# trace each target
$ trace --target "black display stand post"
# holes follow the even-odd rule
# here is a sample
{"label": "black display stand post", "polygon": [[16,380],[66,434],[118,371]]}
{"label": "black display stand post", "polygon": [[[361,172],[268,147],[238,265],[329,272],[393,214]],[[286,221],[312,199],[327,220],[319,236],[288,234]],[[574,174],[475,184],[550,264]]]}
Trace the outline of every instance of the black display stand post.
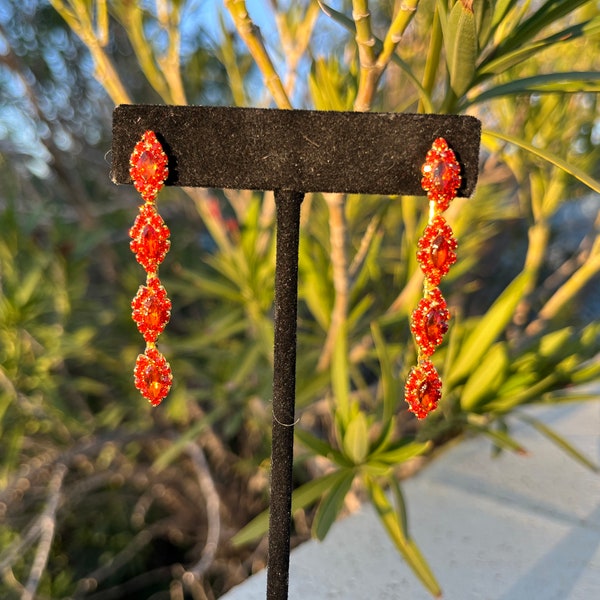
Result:
{"label": "black display stand post", "polygon": [[185,106],[120,105],[114,110],[113,121],[112,180],[119,184],[129,183],[129,156],[145,130],[150,129],[156,133],[169,159],[169,177],[166,184],[177,186],[264,190],[275,190],[277,230],[275,288],[273,410],[267,600],[284,600],[288,598],[295,393],[298,253],[301,202],[306,192],[330,192],[398,195],[422,195],[420,168],[434,139],[444,137],[461,163],[462,181],[458,196],[468,196],[473,192],[477,178],[481,127],[479,120],[469,116],[305,111]]}

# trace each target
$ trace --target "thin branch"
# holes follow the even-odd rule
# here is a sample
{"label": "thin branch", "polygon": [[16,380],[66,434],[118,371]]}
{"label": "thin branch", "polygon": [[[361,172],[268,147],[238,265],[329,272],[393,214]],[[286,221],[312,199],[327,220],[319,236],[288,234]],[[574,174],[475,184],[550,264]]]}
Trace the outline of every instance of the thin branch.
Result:
{"label": "thin branch", "polygon": [[[92,17],[88,12],[88,6],[74,0],[67,0],[67,4],[62,0],[50,0],[51,4],[74,32],[83,42],[91,53],[95,66],[95,77],[105,89],[115,104],[125,104],[130,103],[129,97],[120,79],[116,70],[102,44],[102,39],[97,38],[92,22]],[[71,8],[67,7],[68,3]]]}
{"label": "thin branch", "polygon": [[185,451],[189,456],[195,469],[198,483],[205,500],[207,519],[207,531],[204,549],[200,560],[194,565],[190,567],[184,575],[183,582],[187,584],[190,577],[196,580],[200,579],[210,566],[214,560],[218,546],[220,535],[220,499],[202,448],[196,443],[188,442],[185,447]]}
{"label": "thin branch", "polygon": [[331,320],[326,339],[317,366],[319,372],[323,371],[329,366],[334,348],[340,329],[347,319],[349,296],[349,285],[347,251],[347,227],[344,210],[343,194],[324,194],[329,210],[329,219],[331,254],[331,259],[333,271],[333,280],[335,292],[335,298],[331,316]]}
{"label": "thin branch", "polygon": [[570,303],[573,299],[593,277],[600,273],[600,237],[598,237],[595,242],[588,258],[554,294],[549,299],[539,312],[537,319],[528,326],[526,332],[532,336],[542,330],[545,323],[552,320],[564,307]]}
{"label": "thin branch", "polygon": [[297,78],[298,64],[308,48],[314,27],[321,8],[317,3],[310,3],[305,12],[303,19],[296,28],[293,33],[288,25],[284,11],[280,10],[276,2],[272,1],[275,19],[279,33],[282,47],[287,65],[287,75],[284,87],[289,98],[292,97],[295,89],[295,85]]}
{"label": "thin branch", "polygon": [[36,518],[25,533],[19,538],[14,541],[9,547],[5,548],[0,558],[0,573],[2,573],[11,567],[16,560],[21,557],[24,553],[34,542],[40,534],[40,519]]}
{"label": "thin branch", "polygon": [[68,471],[64,464],[58,464],[55,469],[48,486],[49,494],[45,509],[39,518],[40,536],[40,540],[32,565],[29,577],[23,593],[20,600],[33,600],[40,582],[41,578],[46,567],[55,531],[56,527],[56,513],[58,508],[61,495],[62,484],[65,476]]}
{"label": "thin branch", "polygon": [[278,108],[283,109],[291,109],[292,107],[280,78],[276,71],[266,48],[259,29],[253,22],[248,13],[245,0],[224,0],[225,5],[232,17],[238,33],[244,42],[262,74],[265,85],[270,92]]}
{"label": "thin branch", "polygon": [[399,5],[397,12],[387,32],[383,42],[383,48],[377,59],[377,67],[383,71],[389,63],[406,29],[413,18],[416,12],[419,0],[402,0]]}
{"label": "thin branch", "polygon": [[126,546],[106,563],[80,580],[79,580],[75,594],[76,596],[83,595],[97,588],[99,584],[111,577],[122,567],[130,562],[140,550],[149,545],[152,540],[160,534],[170,531],[169,525],[164,522],[158,522],[138,533]]}
{"label": "thin branch", "polygon": [[168,35],[169,41],[165,55],[161,57],[157,57],[157,61],[163,72],[168,85],[171,99],[174,104],[185,105],[187,101],[181,74],[181,28],[180,24],[181,16],[180,14],[181,10],[176,3],[171,3],[167,6],[165,0],[157,1],[158,17],[159,22]]}
{"label": "thin branch", "polygon": [[359,248],[355,255],[349,268],[349,275],[354,278],[361,268],[365,260],[375,236],[379,231],[379,226],[381,222],[381,216],[377,214],[372,217],[362,238]]}
{"label": "thin branch", "polygon": [[353,0],[353,17],[356,27],[356,40],[358,47],[360,66],[359,88],[354,105],[356,111],[366,111],[370,110],[377,87],[382,75],[389,64],[405,31],[415,14],[419,0],[405,0],[401,2],[383,41],[383,46],[379,55],[375,56],[374,46],[376,41],[371,30],[369,9],[367,0]]}
{"label": "thin branch", "polygon": [[108,589],[91,594],[78,594],[74,598],[84,598],[87,600],[119,600],[155,583],[163,583],[170,578],[179,578],[182,569],[180,565],[176,563],[168,566],[159,567],[136,576],[123,583]]}
{"label": "thin branch", "polygon": [[155,440],[162,433],[156,426],[146,431],[125,432],[111,432],[90,438],[85,438],[66,451],[59,454],[54,450],[48,450],[35,456],[35,466],[31,461],[27,463],[12,477],[10,481],[0,493],[0,502],[11,502],[12,495],[20,479],[25,478],[32,482],[39,473],[55,465],[63,464],[69,467],[81,453],[87,456],[94,455],[107,443],[114,443],[122,446],[133,441],[143,440],[147,438]]}
{"label": "thin branch", "polygon": [[[430,41],[422,81],[422,85],[425,92],[430,98],[435,84],[436,74],[438,70],[443,44],[443,38],[437,2],[434,11]],[[419,101],[418,112],[421,113],[426,111],[426,104],[422,96]]]}

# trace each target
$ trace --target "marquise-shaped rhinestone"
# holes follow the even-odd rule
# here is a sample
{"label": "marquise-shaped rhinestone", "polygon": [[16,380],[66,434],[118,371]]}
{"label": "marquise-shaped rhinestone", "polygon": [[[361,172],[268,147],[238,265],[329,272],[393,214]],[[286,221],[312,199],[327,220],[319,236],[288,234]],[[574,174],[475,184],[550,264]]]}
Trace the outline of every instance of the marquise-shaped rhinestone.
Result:
{"label": "marquise-shaped rhinestone", "polygon": [[156,211],[154,204],[146,203],[140,207],[140,211],[129,233],[132,240],[129,246],[136,256],[136,260],[142,265],[147,272],[151,273],[155,273],[158,267],[165,257],[170,247],[170,232],[163,219]]}
{"label": "marquise-shaped rhinestone", "polygon": [[154,406],[159,405],[169,392],[172,384],[172,373],[169,364],[161,353],[154,347],[148,347],[144,354],[138,355],[134,370],[134,378],[135,386],[148,401]]}
{"label": "marquise-shaped rhinestone", "polygon": [[453,151],[449,147],[444,138],[437,138],[426,156],[426,160],[422,167],[422,187],[427,193],[429,200],[435,202],[438,211],[444,211],[448,208],[451,201],[456,195],[457,191],[461,184],[460,166]]}
{"label": "marquise-shaped rhinestone", "polygon": [[415,414],[418,419],[423,419],[432,411],[436,409],[441,396],[442,382],[433,364],[428,359],[420,362],[417,366],[413,367],[407,379],[405,387],[405,399],[409,406],[409,410]]}
{"label": "marquise-shaped rhinestone", "polygon": [[417,259],[426,278],[431,286],[438,286],[443,276],[447,274],[451,265],[455,263],[457,258],[455,252],[457,248],[457,242],[450,227],[442,216],[438,214],[434,216],[431,223],[427,225],[418,243]]}
{"label": "marquise-shaped rhinestone", "polygon": [[441,343],[445,334],[448,330],[448,323],[450,316],[446,303],[439,288],[434,288],[427,293],[419,302],[416,309],[413,311],[410,326],[416,342],[420,350],[420,355],[427,357],[431,356],[435,350]]}
{"label": "marquise-shaped rhinestone", "polygon": [[153,131],[148,130],[143,135],[136,145],[130,157],[130,176],[135,187],[145,201],[149,202],[153,202],[168,176],[168,159],[161,145]]}
{"label": "marquise-shaped rhinestone", "polygon": [[156,277],[150,279],[146,286],[140,286],[137,294],[132,302],[132,317],[146,342],[155,342],[157,338],[164,329],[170,318],[171,310],[172,306],[165,289],[161,284],[158,278]]}

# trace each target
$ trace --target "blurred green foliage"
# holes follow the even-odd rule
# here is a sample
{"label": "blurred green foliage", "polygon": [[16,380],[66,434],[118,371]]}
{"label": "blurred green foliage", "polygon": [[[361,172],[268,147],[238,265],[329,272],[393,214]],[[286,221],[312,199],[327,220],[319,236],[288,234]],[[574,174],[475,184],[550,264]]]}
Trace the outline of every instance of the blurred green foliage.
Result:
{"label": "blurred green foliage", "polygon": [[[131,189],[110,187],[104,151],[110,146],[110,107],[121,102],[197,103],[347,110],[377,110],[474,114],[484,122],[480,181],[473,199],[456,199],[447,216],[459,241],[459,260],[442,284],[453,315],[449,333],[434,359],[445,383],[441,407],[419,425],[406,412],[402,384],[415,357],[408,320],[422,290],[414,248],[428,217],[423,199],[312,195],[304,200],[300,248],[296,489],[293,501],[296,538],[322,537],[354,498],[371,501],[398,550],[433,596],[441,589],[410,533],[399,474],[450,438],[471,433],[488,435],[496,448],[523,451],[510,429],[515,417],[524,420],[586,466],[598,467],[524,409],[527,405],[593,399],[580,385],[598,381],[600,343],[597,295],[600,247],[597,195],[600,12],[594,0],[437,0],[301,2],[274,1],[253,15],[243,0],[227,0],[219,10],[198,1],[53,0],[9,2],[0,16],[0,57],[3,188],[0,192],[0,588],[3,597],[217,597],[265,560],[262,545],[246,545],[266,530],[273,327],[274,205],[272,194],[229,190],[164,190],[160,210],[172,231],[173,246],[161,273],[175,309],[160,346],[173,367],[176,385],[160,409],[152,410],[134,392],[130,370],[143,345],[127,309],[143,274],[129,252],[127,233],[138,200]],[[216,498],[221,517],[210,510]]]}

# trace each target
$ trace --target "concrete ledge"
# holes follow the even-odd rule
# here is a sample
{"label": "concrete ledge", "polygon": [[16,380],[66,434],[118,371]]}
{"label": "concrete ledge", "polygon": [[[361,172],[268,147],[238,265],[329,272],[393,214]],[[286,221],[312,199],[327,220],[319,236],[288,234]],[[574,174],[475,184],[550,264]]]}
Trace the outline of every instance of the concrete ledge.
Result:
{"label": "concrete ledge", "polygon": [[[505,453],[495,459],[490,457],[491,443],[482,437],[464,442],[452,448],[403,486],[408,506],[411,531],[444,591],[444,597],[451,600],[588,600],[600,597],[600,476],[584,468],[531,428],[519,423],[512,432],[530,453],[526,457]],[[334,525],[324,542],[311,541],[292,551],[289,600],[373,599],[378,600],[428,600],[432,597],[424,590],[393,547],[371,508],[365,505],[358,513]],[[600,462],[600,403],[591,402],[533,409],[527,413],[540,419],[596,462]],[[224,596],[224,600],[263,600],[266,596],[266,572],[260,572]]]}

